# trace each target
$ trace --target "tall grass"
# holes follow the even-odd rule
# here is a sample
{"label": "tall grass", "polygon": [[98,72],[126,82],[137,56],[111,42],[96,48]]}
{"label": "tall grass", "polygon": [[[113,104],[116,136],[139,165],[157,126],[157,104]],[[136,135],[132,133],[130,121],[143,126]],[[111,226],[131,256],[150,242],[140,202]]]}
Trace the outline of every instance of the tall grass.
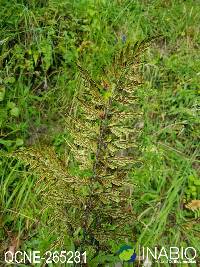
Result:
{"label": "tall grass", "polygon": [[[199,36],[200,8],[198,2],[193,0],[185,1],[103,1],[82,0],[78,1],[7,1],[1,0],[0,5],[0,145],[1,150],[11,152],[21,147],[42,144],[54,145],[58,155],[65,155],[66,161],[68,156],[65,140],[69,138],[68,129],[65,120],[79,86],[76,62],[80,63],[96,81],[103,84],[107,83],[105,70],[112,66],[112,58],[118,50],[128,43],[133,43],[150,36],[161,35],[144,54],[141,69],[144,79],[144,84],[138,92],[141,111],[145,114],[138,126],[143,132],[139,144],[142,149],[143,166],[130,174],[134,187],[131,199],[131,204],[138,219],[133,222],[135,229],[135,236],[131,243],[152,246],[172,245],[193,246],[199,251],[199,214],[185,208],[185,203],[200,198],[199,173],[199,101],[200,97],[199,78],[199,50],[200,40]],[[37,218],[41,209],[40,188],[36,182],[37,178],[20,162],[1,156],[0,167],[1,224],[0,239],[2,244],[0,250],[1,254],[11,246],[14,236],[20,239],[20,249],[37,249],[44,251],[51,247],[56,238],[45,226],[49,213],[44,213],[42,218]],[[66,237],[66,246],[75,248],[70,239]],[[119,249],[112,240],[114,250],[107,252],[113,254]]]}

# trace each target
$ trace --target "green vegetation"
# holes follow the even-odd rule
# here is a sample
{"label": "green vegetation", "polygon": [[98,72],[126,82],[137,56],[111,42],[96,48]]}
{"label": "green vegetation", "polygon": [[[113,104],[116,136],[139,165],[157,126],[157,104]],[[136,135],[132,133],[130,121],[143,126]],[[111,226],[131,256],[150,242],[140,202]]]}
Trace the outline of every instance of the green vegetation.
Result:
{"label": "green vegetation", "polygon": [[[140,244],[151,247],[160,246],[195,247],[200,256],[200,246],[199,205],[191,207],[192,200],[200,200],[200,176],[199,147],[200,119],[199,114],[200,92],[200,58],[199,54],[200,40],[200,7],[198,1],[158,0],[154,1],[98,0],[60,1],[52,0],[46,1],[0,0],[0,147],[1,151],[0,162],[0,263],[4,266],[3,253],[11,247],[22,250],[38,250],[42,253],[49,250],[87,250],[88,266],[112,266],[121,259],[115,255],[122,244],[135,245]],[[98,156],[94,153],[86,161],[81,158],[82,168],[76,157],[81,150],[80,141],[85,142],[92,151],[95,147],[86,142],[102,123],[109,123],[104,113],[98,113],[99,117],[93,124],[87,121],[89,112],[92,118],[92,104],[100,98],[103,103],[98,103],[100,112],[108,107],[120,74],[123,70],[128,71],[130,77],[122,76],[121,84],[125,90],[131,79],[138,82],[132,87],[136,98],[136,106],[131,110],[117,100],[113,108],[125,112],[131,112],[131,122],[124,119],[123,132],[106,136],[102,144],[109,139],[114,150],[117,140],[131,128],[139,134],[133,136],[134,147],[129,150],[138,161],[133,163],[129,161],[119,167],[120,159],[112,169],[123,172],[122,181],[115,181],[116,176],[108,177],[105,182],[92,183],[91,168]],[[98,172],[103,171],[109,159],[106,149],[100,148],[101,163],[97,166]],[[149,37],[155,37],[135,60],[135,54]],[[81,119],[82,135],[77,137],[77,119]],[[93,206],[90,211],[82,205],[93,198]],[[118,202],[114,221],[113,192]],[[129,203],[128,207],[121,202],[121,192],[125,192],[125,199]],[[138,64],[137,71],[130,75],[130,67]],[[102,199],[91,196],[91,192],[98,192]],[[90,96],[97,89],[95,83],[99,89],[98,94]],[[103,199],[105,191],[109,194],[109,198]],[[197,258],[198,263],[189,266],[198,266],[200,258]],[[126,140],[125,150],[130,140]],[[126,151],[121,156],[128,156]],[[157,266],[165,266],[156,262]],[[104,221],[98,222],[98,217]],[[130,65],[124,64],[128,60]]]}

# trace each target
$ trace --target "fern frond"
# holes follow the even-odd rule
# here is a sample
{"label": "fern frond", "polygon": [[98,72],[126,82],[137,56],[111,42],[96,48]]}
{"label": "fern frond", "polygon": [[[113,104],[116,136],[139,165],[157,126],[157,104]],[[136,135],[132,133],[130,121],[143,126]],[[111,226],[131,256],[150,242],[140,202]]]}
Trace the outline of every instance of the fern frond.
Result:
{"label": "fern frond", "polygon": [[[132,55],[127,55],[127,51],[124,51],[113,72],[114,74],[112,85],[104,91],[79,65],[83,77],[84,83],[83,90],[78,97],[80,108],[74,116],[73,121],[75,126],[71,125],[71,135],[74,140],[74,146],[71,155],[76,159],[80,150],[85,151],[85,155],[88,155],[86,160],[82,161],[80,165],[83,170],[87,170],[88,166],[92,162],[90,182],[90,193],[85,202],[85,211],[83,212],[82,225],[85,235],[85,241],[92,237],[101,243],[101,236],[105,234],[107,241],[112,234],[108,225],[111,221],[113,228],[117,228],[116,213],[122,222],[125,207],[127,206],[130,195],[126,195],[126,186],[128,183],[128,173],[137,161],[141,161],[138,158],[139,150],[137,142],[140,131],[134,126],[141,120],[142,114],[138,103],[137,92],[137,88],[141,83],[141,79],[138,68],[138,59]],[[80,123],[82,119],[82,124],[93,122],[93,126],[97,129],[95,137],[82,127],[78,138],[74,131],[76,128],[76,119]],[[130,223],[134,217],[134,213],[131,212],[125,216],[128,230],[133,229],[133,227]],[[94,97],[98,99],[98,103],[94,101],[89,101]],[[135,64],[131,62],[131,58],[135,60]],[[96,146],[92,143],[96,141]],[[138,44],[137,51],[140,49]],[[121,61],[122,66],[119,66]]]}
{"label": "fern frond", "polygon": [[[135,215],[134,210],[130,208],[130,200],[132,189],[129,174],[137,162],[141,162],[138,141],[141,129],[136,126],[143,116],[138,99],[137,92],[142,80],[139,69],[139,55],[146,47],[146,42],[136,43],[134,47],[127,46],[114,60],[113,68],[109,72],[111,84],[108,88],[104,88],[90,77],[88,73],[79,64],[77,66],[82,76],[82,85],[75,99],[76,107],[66,120],[70,136],[65,142],[69,150],[69,164],[67,168],[57,156],[53,148],[45,147],[28,149],[16,152],[12,155],[22,161],[40,176],[39,181],[43,181],[44,185],[42,192],[44,204],[50,209],[52,216],[51,223],[55,225],[55,229],[59,231],[68,229],[68,234],[72,236],[79,231],[83,234],[79,245],[85,249],[95,243],[106,247],[109,239],[115,238],[116,242],[134,235],[134,225]],[[76,175],[71,171],[76,167]]]}

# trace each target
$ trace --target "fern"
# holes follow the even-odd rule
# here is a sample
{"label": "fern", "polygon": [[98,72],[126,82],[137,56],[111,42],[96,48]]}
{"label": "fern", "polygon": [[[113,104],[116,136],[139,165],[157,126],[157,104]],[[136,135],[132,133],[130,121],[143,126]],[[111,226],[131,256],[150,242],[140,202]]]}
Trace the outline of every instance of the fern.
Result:
{"label": "fern", "polygon": [[[117,243],[134,236],[134,223],[136,215],[131,205],[131,199],[133,184],[129,175],[133,168],[141,163],[138,139],[141,130],[136,126],[143,116],[137,96],[137,90],[142,82],[139,69],[139,56],[148,45],[148,41],[144,41],[132,47],[128,46],[114,59],[113,68],[109,70],[106,78],[109,82],[108,86],[104,87],[93,80],[87,72],[81,66],[77,65],[81,75],[82,82],[71,113],[66,120],[71,137],[65,142],[69,150],[69,160],[67,168],[63,162],[57,156],[53,148],[47,147],[31,148],[14,152],[13,156],[21,160],[40,176],[38,183],[43,183],[43,189],[41,193],[45,206],[51,210],[51,217],[50,222],[54,225],[55,231],[68,231],[68,235],[75,239],[79,239],[77,244],[85,251],[89,245],[94,247],[97,254],[99,250],[109,250],[109,240],[113,240]],[[71,171],[76,167],[76,175]]]}

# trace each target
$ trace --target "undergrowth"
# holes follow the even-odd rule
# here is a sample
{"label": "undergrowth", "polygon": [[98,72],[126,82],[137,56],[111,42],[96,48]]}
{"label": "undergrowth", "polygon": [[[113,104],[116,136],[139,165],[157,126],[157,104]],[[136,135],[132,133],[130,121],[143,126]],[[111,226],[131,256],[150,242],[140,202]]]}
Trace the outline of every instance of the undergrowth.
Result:
{"label": "undergrowth", "polygon": [[[199,33],[200,11],[197,1],[97,1],[7,1],[1,0],[0,5],[0,140],[1,155],[0,168],[1,178],[0,205],[1,209],[0,224],[1,256],[11,246],[25,250],[37,249],[43,252],[64,246],[65,250],[87,249],[90,266],[109,266],[120,259],[115,254],[123,243],[129,243],[135,247],[139,244],[150,246],[194,246],[199,254],[199,211],[197,202],[200,198],[199,169],[199,61]],[[142,82],[135,92],[137,101],[136,115],[130,115],[139,134],[134,135],[135,148],[125,148],[116,140],[122,136],[131,137],[128,121],[122,120],[124,132],[108,130],[111,118],[98,101],[99,97],[107,107],[126,112],[125,105],[109,103],[108,99],[113,98],[113,92],[124,66],[120,61],[120,51],[124,51],[128,44],[139,43],[150,36],[159,36],[141,56],[138,73]],[[98,145],[94,145],[96,136],[103,123],[105,131],[105,140],[111,146],[103,148],[105,141]],[[91,106],[91,88],[97,89],[98,94],[92,96],[96,103],[94,115]],[[122,149],[115,164],[109,160],[116,152],[115,144]],[[134,162],[119,160],[119,156],[127,156],[134,151]],[[98,159],[93,152],[86,158],[88,150],[92,151],[98,148],[101,153]],[[104,169],[109,170],[109,176],[104,185]],[[21,160],[6,157],[9,153],[16,154]],[[100,178],[89,188],[93,176]],[[121,175],[116,180],[116,168],[120,170]],[[112,187],[117,191],[113,198]],[[96,161],[95,171],[90,171]],[[109,210],[108,215],[103,214],[105,209]],[[35,174],[34,168],[41,170]],[[120,213],[114,209],[121,208]],[[124,226],[116,229],[116,225]],[[82,94],[87,89],[87,95]],[[108,197],[104,199],[106,192]]]}

